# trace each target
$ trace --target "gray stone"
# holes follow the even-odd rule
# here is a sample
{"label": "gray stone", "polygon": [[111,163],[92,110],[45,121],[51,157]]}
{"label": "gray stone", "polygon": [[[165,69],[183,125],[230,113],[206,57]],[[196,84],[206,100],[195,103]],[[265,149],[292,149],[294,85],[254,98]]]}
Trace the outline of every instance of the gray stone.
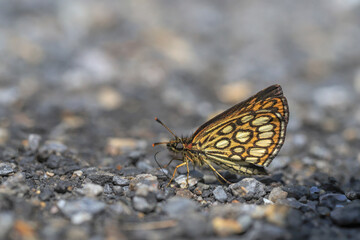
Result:
{"label": "gray stone", "polygon": [[283,199],[287,198],[288,194],[287,192],[282,190],[281,187],[276,187],[272,189],[269,195],[269,200],[275,203],[278,199]]}
{"label": "gray stone", "polygon": [[281,188],[288,193],[288,197],[292,197],[298,199],[303,198],[301,197],[308,196],[309,194],[309,189],[304,186],[296,185],[291,185],[289,186]]}
{"label": "gray stone", "polygon": [[28,137],[28,141],[30,150],[34,152],[37,150],[38,150],[40,144],[41,138],[41,136],[36,134],[30,134]]}
{"label": "gray stone", "polygon": [[61,210],[63,214],[69,218],[73,224],[80,224],[87,221],[91,220],[95,214],[99,213],[104,210],[106,206],[104,203],[90,198],[85,197],[80,199],[72,201],[62,200],[58,201],[57,205],[60,210]]}
{"label": "gray stone", "polygon": [[8,179],[0,185],[0,193],[3,192],[10,194],[15,194],[19,197],[23,197],[30,189],[26,183],[25,176],[25,174],[20,172],[8,177]]}
{"label": "gray stone", "polygon": [[252,228],[247,232],[246,239],[263,239],[270,240],[287,239],[291,239],[289,234],[286,230],[286,229],[271,224],[258,221],[254,221]]}
{"label": "gray stone", "polygon": [[43,154],[46,153],[61,153],[65,152],[68,148],[67,146],[60,142],[56,141],[47,141],[44,145],[39,148],[39,152]]}
{"label": "gray stone", "polygon": [[9,163],[0,163],[0,176],[7,176],[15,172],[13,166],[13,164]]}
{"label": "gray stone", "polygon": [[131,207],[128,206],[124,203],[120,201],[110,206],[111,212],[112,212],[119,215],[126,214],[124,215],[129,215],[133,212],[132,211]]}
{"label": "gray stone", "polygon": [[343,207],[339,207],[334,210],[330,213],[330,216],[334,223],[340,226],[348,226],[346,227],[355,226],[360,226],[360,204],[358,203],[353,203]]}
{"label": "gray stone", "polygon": [[164,210],[170,217],[179,218],[180,218],[186,215],[195,211],[196,211],[197,206],[195,202],[189,199],[176,197],[172,197],[174,198],[169,199],[167,203],[164,206]]}
{"label": "gray stone", "polygon": [[265,205],[269,205],[274,204],[274,202],[268,199],[264,198],[262,199],[264,204]]}
{"label": "gray stone", "polygon": [[179,176],[175,178],[175,182],[180,185],[180,188],[186,188],[191,187],[196,185],[198,181],[197,178],[195,178],[191,176],[189,176],[188,181],[187,183],[187,175],[179,175]]}
{"label": "gray stone", "polygon": [[45,189],[42,189],[40,194],[39,195],[39,199],[42,201],[46,201],[50,200],[50,198],[54,196],[54,194],[53,190],[52,190],[48,188],[43,188]]}
{"label": "gray stone", "polygon": [[111,186],[109,185],[111,184],[105,184],[104,188],[103,189],[103,193],[106,194],[112,194],[113,192],[113,190]]}
{"label": "gray stone", "polygon": [[314,186],[312,186],[309,190],[309,195],[310,193],[309,199],[314,200],[318,199],[319,198],[320,190],[318,187]]}
{"label": "gray stone", "polygon": [[317,213],[318,212],[320,216],[326,216],[330,215],[331,210],[327,207],[323,206],[319,206],[317,209]]}
{"label": "gray stone", "polygon": [[93,183],[98,184],[102,186],[103,186],[107,183],[111,183],[113,180],[113,174],[107,172],[103,172],[102,171],[89,175],[88,177]]}
{"label": "gray stone", "polygon": [[319,199],[319,204],[321,205],[329,208],[332,209],[336,207],[336,205],[341,205],[345,204],[349,201],[345,195],[343,194],[328,193],[328,194],[321,195]]}
{"label": "gray stone", "polygon": [[99,195],[103,193],[104,188],[100,185],[91,183],[85,183],[82,188],[77,190],[77,192],[84,195],[88,197],[94,197]]}
{"label": "gray stone", "polygon": [[0,215],[0,239],[6,239],[6,237],[12,227],[14,223],[15,218],[14,217],[13,213],[7,212],[1,212]]}
{"label": "gray stone", "polygon": [[224,202],[227,200],[227,195],[225,191],[222,186],[218,186],[213,190],[213,194],[216,200],[223,203]]}
{"label": "gray stone", "polygon": [[113,192],[117,195],[121,195],[125,192],[124,191],[123,187],[119,186],[113,186]]}
{"label": "gray stone", "polygon": [[277,204],[285,205],[293,208],[298,209],[303,206],[305,206],[305,204],[303,204],[298,201],[294,198],[289,198],[285,199],[278,199]]}
{"label": "gray stone", "polygon": [[132,201],[133,207],[136,210],[141,212],[146,213],[152,212],[155,208],[157,203],[156,194],[152,192],[150,192],[145,196],[137,196],[133,197]]}
{"label": "gray stone", "polygon": [[348,199],[352,200],[359,199],[360,197],[360,192],[354,191],[348,191],[350,192],[346,192],[346,194],[345,194]]}
{"label": "gray stone", "polygon": [[117,176],[114,176],[112,180],[114,185],[123,186],[128,186],[130,182],[127,178],[119,176],[115,175]]}
{"label": "gray stone", "polygon": [[47,167],[51,169],[55,169],[58,168],[63,158],[63,157],[56,155],[50,155],[47,160],[45,164],[46,164]]}
{"label": "gray stone", "polygon": [[252,198],[258,199],[266,194],[265,187],[266,186],[262,183],[253,178],[245,178],[240,181],[229,186],[234,196],[240,196],[247,200],[254,199]]}
{"label": "gray stone", "polygon": [[147,191],[155,192],[159,189],[158,188],[159,183],[156,176],[149,174],[140,174],[130,181],[130,185],[136,192],[138,188],[146,188],[149,190]]}

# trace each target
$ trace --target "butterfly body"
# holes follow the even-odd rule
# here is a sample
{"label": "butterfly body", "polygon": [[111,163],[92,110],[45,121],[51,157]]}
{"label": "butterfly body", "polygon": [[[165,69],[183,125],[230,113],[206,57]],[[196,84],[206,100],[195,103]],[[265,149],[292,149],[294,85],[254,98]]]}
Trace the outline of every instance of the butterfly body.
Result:
{"label": "butterfly body", "polygon": [[202,166],[204,163],[202,160],[201,151],[196,147],[196,143],[192,143],[193,139],[190,137],[186,137],[182,138],[176,138],[172,140],[171,140],[167,143],[167,147],[169,151],[175,153],[173,154],[178,154],[180,153],[184,156],[189,156],[189,161],[191,161],[194,165],[198,166]]}
{"label": "butterfly body", "polygon": [[[248,175],[258,175],[267,174],[263,166],[268,166],[279,151],[284,142],[289,115],[287,101],[283,94],[280,85],[272,85],[246,100],[232,107],[200,126],[191,137],[184,138],[180,138],[173,134],[175,138],[165,143],[170,151],[181,155],[182,164],[178,165],[176,169],[180,166],[186,165],[188,170],[188,163],[191,162],[197,166],[207,165],[214,171],[215,175],[226,181],[214,167],[213,164],[237,174]],[[171,132],[159,119],[158,121],[162,124]],[[154,145],[163,144],[158,143]]]}

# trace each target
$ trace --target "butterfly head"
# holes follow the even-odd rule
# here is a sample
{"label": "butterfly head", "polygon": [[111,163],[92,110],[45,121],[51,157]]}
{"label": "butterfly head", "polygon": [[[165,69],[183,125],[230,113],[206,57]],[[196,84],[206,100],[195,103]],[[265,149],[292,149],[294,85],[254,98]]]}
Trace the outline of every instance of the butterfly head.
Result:
{"label": "butterfly head", "polygon": [[182,143],[180,138],[176,138],[176,139],[169,141],[166,145],[169,150],[176,153],[181,152],[184,150],[184,146],[183,143]]}

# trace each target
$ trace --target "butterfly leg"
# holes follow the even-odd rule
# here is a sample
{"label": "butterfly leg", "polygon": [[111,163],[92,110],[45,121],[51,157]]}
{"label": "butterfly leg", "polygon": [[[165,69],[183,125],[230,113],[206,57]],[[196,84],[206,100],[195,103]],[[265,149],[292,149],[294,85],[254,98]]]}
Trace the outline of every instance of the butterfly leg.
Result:
{"label": "butterfly leg", "polygon": [[218,180],[220,182],[221,182],[218,177],[218,176],[228,184],[231,184],[231,182],[230,182],[223,177],[208,161],[204,160],[204,161],[211,169],[214,173],[214,174]]}
{"label": "butterfly leg", "polygon": [[189,178],[189,172],[190,174],[189,167],[189,159],[191,162],[191,158],[189,156],[185,155],[184,156],[186,157],[184,157],[186,161],[185,161],[187,169],[187,173],[186,186],[187,188],[189,186],[188,182]]}
{"label": "butterfly leg", "polygon": [[167,185],[168,187],[174,178],[178,168],[185,165],[186,163],[187,165],[187,161],[185,162],[184,162],[176,166],[172,177]]}
{"label": "butterfly leg", "polygon": [[172,162],[174,160],[183,160],[181,159],[172,158],[168,163],[163,166],[163,168],[167,168]]}

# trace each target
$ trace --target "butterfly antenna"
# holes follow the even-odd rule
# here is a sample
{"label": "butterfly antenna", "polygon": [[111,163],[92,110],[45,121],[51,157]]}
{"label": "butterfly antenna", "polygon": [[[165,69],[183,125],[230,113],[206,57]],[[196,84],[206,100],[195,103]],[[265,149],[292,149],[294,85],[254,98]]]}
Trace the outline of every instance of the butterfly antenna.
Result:
{"label": "butterfly antenna", "polygon": [[165,144],[169,143],[167,142],[156,142],[158,143],[153,143],[152,146],[154,147],[158,145]]}
{"label": "butterfly antenna", "polygon": [[156,121],[162,125],[164,127],[177,139],[179,138],[164,124],[161,120],[156,117],[155,120]]}
{"label": "butterfly antenna", "polygon": [[154,158],[155,161],[161,170],[168,179],[170,178],[167,174],[163,169],[163,167],[161,167],[161,166],[157,160],[156,156],[158,156],[156,155],[162,151],[159,151],[155,153]]}

